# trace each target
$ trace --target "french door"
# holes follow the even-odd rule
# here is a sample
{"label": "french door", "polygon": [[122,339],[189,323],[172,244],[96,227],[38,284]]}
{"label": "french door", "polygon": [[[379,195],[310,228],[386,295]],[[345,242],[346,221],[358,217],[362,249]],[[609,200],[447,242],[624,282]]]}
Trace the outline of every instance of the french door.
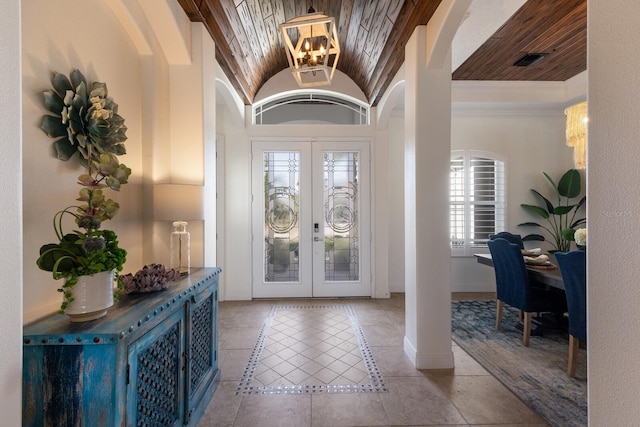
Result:
{"label": "french door", "polygon": [[255,141],[252,145],[252,256],[253,298],[371,296],[369,145],[367,141],[337,142],[330,141],[278,142]]}

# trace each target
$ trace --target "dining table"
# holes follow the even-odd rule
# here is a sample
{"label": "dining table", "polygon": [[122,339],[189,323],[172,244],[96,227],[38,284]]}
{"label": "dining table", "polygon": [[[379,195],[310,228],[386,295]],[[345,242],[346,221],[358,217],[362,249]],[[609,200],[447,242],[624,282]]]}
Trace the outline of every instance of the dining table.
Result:
{"label": "dining table", "polygon": [[[530,283],[551,287],[564,292],[565,288],[563,282],[561,273],[557,265],[550,263],[550,265],[539,265],[525,263]],[[537,319],[532,319],[531,336],[537,336],[544,335],[545,329],[549,325],[545,326]],[[488,266],[493,267],[493,262],[491,254],[474,254],[478,263]],[[522,330],[524,322],[520,321],[516,326],[517,329]],[[556,318],[556,325],[560,324]],[[561,327],[566,328],[566,326]]]}
{"label": "dining table", "polygon": [[[563,282],[561,273],[559,269],[555,264],[547,265],[538,265],[525,263],[529,277],[529,279],[532,283],[536,283],[563,290],[565,289]],[[493,267],[493,262],[491,254],[474,254],[478,263]]]}

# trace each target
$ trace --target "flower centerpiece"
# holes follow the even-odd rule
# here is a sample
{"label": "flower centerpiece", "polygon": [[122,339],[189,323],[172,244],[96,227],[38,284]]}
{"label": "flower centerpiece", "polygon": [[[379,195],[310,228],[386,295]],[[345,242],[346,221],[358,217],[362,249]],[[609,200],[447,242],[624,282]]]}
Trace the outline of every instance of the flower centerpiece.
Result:
{"label": "flower centerpiece", "polygon": [[575,231],[574,235],[574,239],[576,244],[579,249],[586,249],[587,243],[587,229],[585,228],[580,228]]}
{"label": "flower centerpiece", "polygon": [[[113,218],[119,208],[119,204],[105,196],[103,190],[108,189],[119,191],[122,185],[126,184],[131,173],[128,167],[118,161],[117,156],[125,154],[126,127],[123,119],[118,113],[118,106],[108,95],[106,83],[94,82],[89,91],[86,80],[80,71],[74,70],[69,77],[56,72],[52,75],[53,90],[44,91],[44,104],[53,115],[48,114],[43,117],[42,128],[49,137],[55,138],[54,147],[58,158],[65,161],[71,159],[76,153],[84,170],[76,180],[80,186],[78,204],[68,206],[54,214],[53,227],[57,238],[56,242],[43,245],[36,263],[40,269],[52,272],[54,280],[64,279],[64,284],[57,290],[64,294],[61,311],[68,313],[69,304],[74,302],[73,288],[82,276],[90,276],[103,272],[111,272],[111,305],[113,301],[115,271],[121,271],[126,260],[127,251],[119,247],[116,232],[102,228],[103,222]],[[63,216],[73,216],[78,229],[68,233],[63,232]]]}

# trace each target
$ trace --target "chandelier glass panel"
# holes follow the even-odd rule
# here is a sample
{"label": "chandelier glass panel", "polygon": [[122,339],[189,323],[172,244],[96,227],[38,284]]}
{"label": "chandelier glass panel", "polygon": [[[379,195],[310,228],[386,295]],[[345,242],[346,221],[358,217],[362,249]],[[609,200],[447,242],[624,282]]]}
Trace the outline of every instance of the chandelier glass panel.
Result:
{"label": "chandelier glass panel", "polygon": [[575,105],[568,107],[565,112],[567,118],[566,123],[566,144],[574,149],[574,164],[576,169],[586,169],[587,133],[587,124],[588,120],[587,111],[587,102],[582,102]]}
{"label": "chandelier glass panel", "polygon": [[337,66],[340,50],[335,19],[318,12],[311,7],[308,14],[299,16],[279,25],[285,46],[289,66],[299,86],[304,87],[321,86],[330,84]]}

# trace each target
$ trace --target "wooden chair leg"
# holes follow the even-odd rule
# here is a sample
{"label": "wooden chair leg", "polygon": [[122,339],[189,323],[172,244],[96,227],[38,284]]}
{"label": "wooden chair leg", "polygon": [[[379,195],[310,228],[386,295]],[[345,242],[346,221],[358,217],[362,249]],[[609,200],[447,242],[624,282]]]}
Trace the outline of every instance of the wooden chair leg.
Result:
{"label": "wooden chair leg", "polygon": [[573,336],[569,334],[569,352],[567,374],[570,378],[575,377],[577,364],[576,363],[578,353],[579,345],[579,340]]}
{"label": "wooden chair leg", "polygon": [[521,323],[523,320],[523,313],[525,313],[521,310],[519,310],[518,313],[518,319]]}
{"label": "wooden chair leg", "polygon": [[529,342],[531,331],[531,319],[532,313],[528,312],[525,312],[524,315],[523,341],[523,345],[527,347],[529,346]]}
{"label": "wooden chair leg", "polygon": [[499,330],[501,326],[501,323],[503,311],[503,302],[499,300],[496,300],[496,330]]}

